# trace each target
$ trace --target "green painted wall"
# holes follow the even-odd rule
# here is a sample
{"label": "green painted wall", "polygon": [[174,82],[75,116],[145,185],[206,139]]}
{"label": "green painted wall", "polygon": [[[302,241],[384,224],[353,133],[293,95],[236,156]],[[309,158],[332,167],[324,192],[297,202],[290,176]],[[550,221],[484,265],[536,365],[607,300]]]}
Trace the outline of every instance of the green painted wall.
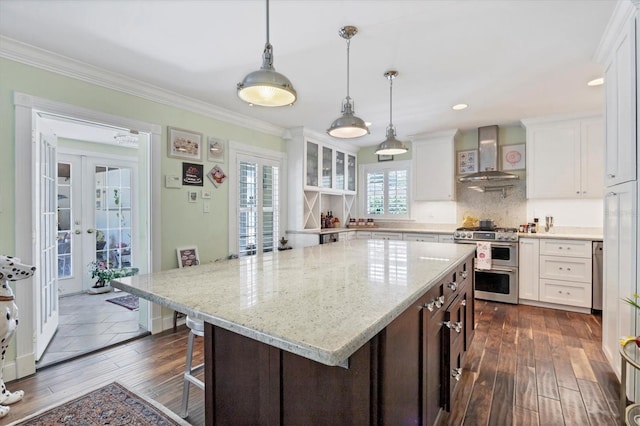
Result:
{"label": "green painted wall", "polygon": [[[202,187],[183,187],[179,189],[168,189],[163,186],[165,174],[181,175],[182,160],[166,157],[167,126],[193,130],[203,134],[205,139],[211,136],[282,152],[286,151],[286,143],[279,137],[236,126],[205,116],[92,84],[5,59],[0,59],[0,146],[2,150],[0,157],[0,240],[0,253],[15,254],[14,213],[15,199],[14,178],[15,168],[21,165],[14,165],[15,149],[13,95],[15,91],[51,100],[158,125],[162,128],[162,147],[161,176],[163,180],[161,193],[162,241],[161,260],[162,269],[169,269],[177,267],[175,247],[193,244],[197,245],[203,262],[211,261],[228,255],[228,183],[217,189],[206,179],[204,188],[212,191],[211,213],[203,213],[202,199],[198,198],[198,203],[187,203],[187,189],[197,189],[199,193]],[[211,169],[215,164],[204,160],[205,173]],[[228,156],[221,166],[224,170],[228,170]]]}

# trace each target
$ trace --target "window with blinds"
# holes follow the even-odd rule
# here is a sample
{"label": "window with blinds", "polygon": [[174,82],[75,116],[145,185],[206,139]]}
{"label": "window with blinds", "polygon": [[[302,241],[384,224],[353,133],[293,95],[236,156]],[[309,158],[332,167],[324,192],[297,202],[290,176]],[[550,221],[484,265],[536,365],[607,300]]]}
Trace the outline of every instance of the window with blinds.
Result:
{"label": "window with blinds", "polygon": [[410,171],[408,163],[399,164],[394,167],[372,164],[364,166],[365,208],[365,212],[366,216],[376,218],[409,218],[410,193],[409,188],[409,181]]}

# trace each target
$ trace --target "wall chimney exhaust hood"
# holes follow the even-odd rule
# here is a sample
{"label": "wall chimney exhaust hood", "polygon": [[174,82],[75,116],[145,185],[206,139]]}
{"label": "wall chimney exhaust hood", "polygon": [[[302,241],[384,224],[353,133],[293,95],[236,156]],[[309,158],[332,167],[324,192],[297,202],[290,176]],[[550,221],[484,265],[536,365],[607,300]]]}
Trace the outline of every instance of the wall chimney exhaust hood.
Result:
{"label": "wall chimney exhaust hood", "polygon": [[478,130],[479,162],[479,172],[458,178],[458,182],[472,182],[495,181],[519,179],[518,175],[503,172],[498,170],[498,125],[479,127]]}

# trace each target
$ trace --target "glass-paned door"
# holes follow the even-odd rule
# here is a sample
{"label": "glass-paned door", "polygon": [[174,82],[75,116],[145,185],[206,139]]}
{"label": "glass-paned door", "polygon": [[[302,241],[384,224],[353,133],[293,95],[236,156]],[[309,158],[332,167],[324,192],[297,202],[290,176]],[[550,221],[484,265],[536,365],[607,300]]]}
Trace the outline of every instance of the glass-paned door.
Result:
{"label": "glass-paned door", "polygon": [[345,187],[345,153],[338,151],[336,151],[336,159],[335,163],[336,173],[336,189],[341,190],[347,189]]}
{"label": "glass-paned door", "polygon": [[279,166],[271,161],[242,156],[238,161],[239,178],[238,183],[238,209],[239,213],[238,230],[238,256],[244,256],[256,254],[258,249],[264,252],[274,251],[277,246],[279,227],[279,191]]}
{"label": "glass-paned door", "polygon": [[36,276],[38,284],[38,294],[36,298],[36,361],[41,357],[57,329],[59,318],[57,264],[57,193],[56,178],[57,174],[56,159],[57,138],[53,135],[40,134],[36,163],[39,165],[38,174],[38,195],[39,215],[37,241],[40,258]]}

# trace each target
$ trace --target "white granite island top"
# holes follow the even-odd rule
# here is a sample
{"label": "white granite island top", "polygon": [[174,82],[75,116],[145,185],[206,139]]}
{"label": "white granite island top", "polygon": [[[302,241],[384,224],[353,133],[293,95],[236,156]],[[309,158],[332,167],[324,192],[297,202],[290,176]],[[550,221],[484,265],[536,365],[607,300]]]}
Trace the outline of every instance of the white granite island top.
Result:
{"label": "white granite island top", "polygon": [[358,349],[388,325],[432,286],[476,249],[474,245],[376,240],[352,240],[304,248],[263,254],[168,271],[113,280],[112,286],[242,335],[327,365],[341,365]]}

